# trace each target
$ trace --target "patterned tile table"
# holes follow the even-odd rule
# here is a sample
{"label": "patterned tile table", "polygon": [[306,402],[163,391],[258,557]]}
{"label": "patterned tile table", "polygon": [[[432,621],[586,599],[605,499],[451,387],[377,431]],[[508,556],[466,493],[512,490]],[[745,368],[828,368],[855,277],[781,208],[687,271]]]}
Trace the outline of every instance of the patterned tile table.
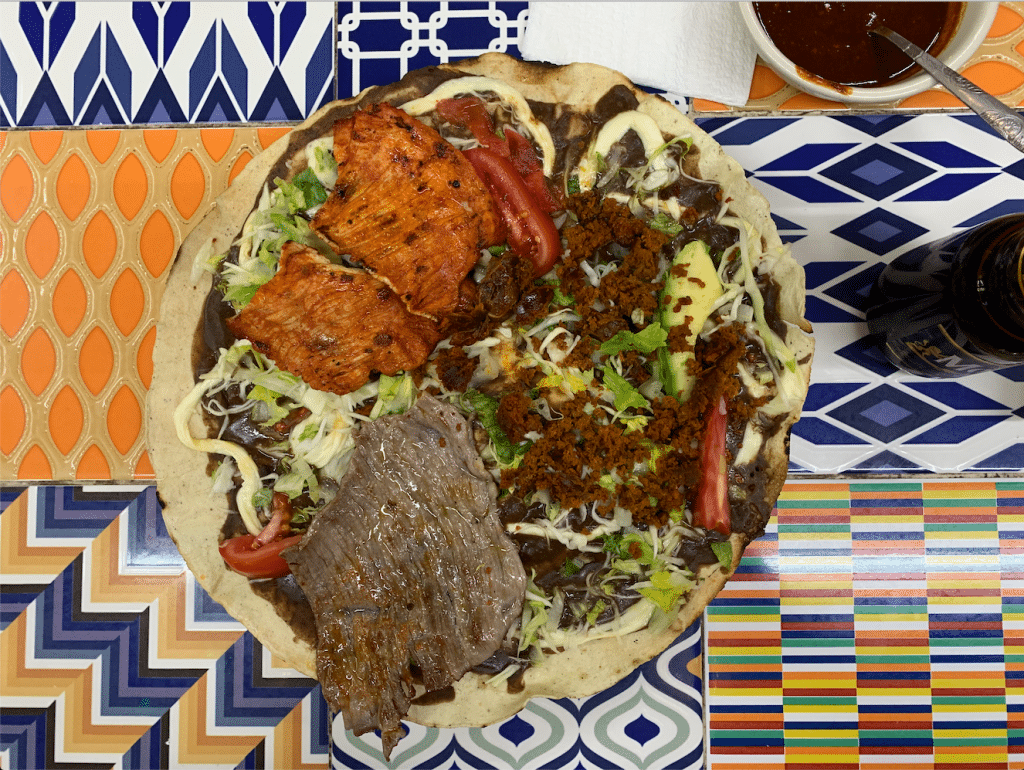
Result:
{"label": "patterned tile table", "polygon": [[[195,584],[163,529],[141,428],[156,318],[164,277],[181,240],[224,186],[274,137],[330,99],[397,78],[409,69],[498,49],[515,54],[529,9],[524,2],[376,3],[25,3],[0,5],[0,140],[0,569],[0,767],[382,767],[377,738],[332,731],[319,689],[270,655]],[[687,630],[670,650],[603,694],[579,701],[538,701],[505,723],[479,730],[431,730],[411,725],[391,767],[490,768],[1024,767],[1024,691],[1017,684],[1024,662],[1024,566],[1024,368],[942,383],[896,373],[863,338],[865,293],[884,263],[907,249],[1006,211],[1024,211],[1024,160],[971,115],[914,113],[916,109],[953,107],[941,93],[888,114],[801,115],[761,74],[751,107],[781,110],[766,118],[699,105],[700,122],[747,170],[751,183],[768,197],[780,231],[808,273],[808,316],[815,324],[818,355],[804,417],[793,433],[791,473],[772,526],[700,625]],[[1009,104],[1019,102],[1024,5],[1004,2],[977,65]]]}

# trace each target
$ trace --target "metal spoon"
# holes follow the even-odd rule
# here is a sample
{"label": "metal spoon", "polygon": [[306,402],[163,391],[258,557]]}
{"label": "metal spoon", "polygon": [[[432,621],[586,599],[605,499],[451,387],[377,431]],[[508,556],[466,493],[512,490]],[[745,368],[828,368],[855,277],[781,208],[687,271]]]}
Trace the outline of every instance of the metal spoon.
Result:
{"label": "metal spoon", "polygon": [[935,58],[907,39],[883,25],[878,25],[868,31],[888,40],[904,52],[995,129],[997,133],[1019,150],[1024,151],[1024,122],[1020,115],[955,71],[947,67]]}

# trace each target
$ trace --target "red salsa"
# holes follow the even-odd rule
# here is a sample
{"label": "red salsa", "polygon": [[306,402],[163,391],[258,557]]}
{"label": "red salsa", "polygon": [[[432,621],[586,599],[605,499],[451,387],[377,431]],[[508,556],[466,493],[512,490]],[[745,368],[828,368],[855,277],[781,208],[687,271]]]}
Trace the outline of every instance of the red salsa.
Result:
{"label": "red salsa", "polygon": [[896,2],[884,3],[862,2],[754,2],[755,12],[767,34],[783,54],[796,64],[803,77],[848,86],[868,87],[886,85],[918,73],[922,70],[891,43],[868,32],[875,25],[884,25],[899,33],[933,55],[937,55],[953,36],[961,18],[963,4],[946,2]]}

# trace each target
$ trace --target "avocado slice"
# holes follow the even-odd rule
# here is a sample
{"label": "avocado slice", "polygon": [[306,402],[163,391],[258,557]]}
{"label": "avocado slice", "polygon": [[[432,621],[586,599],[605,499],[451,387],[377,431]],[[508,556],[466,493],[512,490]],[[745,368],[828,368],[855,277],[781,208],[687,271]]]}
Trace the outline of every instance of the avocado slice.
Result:
{"label": "avocado slice", "polygon": [[688,363],[694,356],[692,348],[717,299],[722,295],[723,289],[707,245],[701,241],[692,241],[684,246],[676,255],[666,277],[661,299],[661,324],[667,330],[688,323],[687,338],[689,350],[682,352],[669,352],[667,346],[661,349],[661,377],[666,391],[683,403],[691,395],[696,379],[688,370]]}

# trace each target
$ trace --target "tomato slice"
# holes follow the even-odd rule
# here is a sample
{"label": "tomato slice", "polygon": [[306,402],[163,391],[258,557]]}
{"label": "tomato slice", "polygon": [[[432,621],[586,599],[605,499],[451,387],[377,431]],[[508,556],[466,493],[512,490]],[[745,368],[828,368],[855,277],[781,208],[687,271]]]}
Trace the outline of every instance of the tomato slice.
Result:
{"label": "tomato slice", "polygon": [[494,132],[493,122],[482,99],[470,96],[440,100],[436,107],[437,114],[447,122],[469,129],[478,143],[495,153],[507,158],[510,156],[509,144]]}
{"label": "tomato slice", "polygon": [[537,202],[545,212],[550,213],[564,208],[564,204],[557,200],[553,190],[544,174],[542,165],[531,143],[519,133],[511,129],[505,129],[505,134],[512,163],[521,176]]}
{"label": "tomato slice", "polygon": [[538,277],[548,272],[562,253],[561,238],[550,215],[541,208],[510,161],[482,147],[478,147],[463,152],[490,191],[506,226],[510,248],[519,256],[530,259],[534,265],[534,274]]}
{"label": "tomato slice", "polygon": [[726,439],[727,423],[727,410],[724,396],[708,416],[707,427],[701,458],[702,477],[699,485],[694,514],[695,523],[709,530],[713,530],[727,536],[731,533],[727,485]]}
{"label": "tomato slice", "polygon": [[222,558],[231,569],[249,578],[267,578],[282,577],[290,573],[290,566],[280,555],[283,550],[298,543],[304,535],[297,535],[277,540],[258,548],[254,547],[255,536],[248,534],[224,540],[219,547]]}

